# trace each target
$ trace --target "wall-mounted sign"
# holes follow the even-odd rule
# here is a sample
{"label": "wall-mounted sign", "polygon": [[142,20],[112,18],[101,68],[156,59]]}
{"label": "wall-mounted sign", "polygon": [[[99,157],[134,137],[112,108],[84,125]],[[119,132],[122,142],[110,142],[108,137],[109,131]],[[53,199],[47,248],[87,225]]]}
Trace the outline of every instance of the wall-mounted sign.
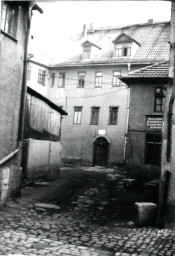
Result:
{"label": "wall-mounted sign", "polygon": [[150,130],[155,129],[161,130],[162,129],[163,121],[163,117],[161,116],[157,116],[149,115],[151,116],[146,116],[146,128],[148,129],[152,129]]}
{"label": "wall-mounted sign", "polygon": [[106,136],[106,130],[98,130],[98,135],[104,136],[105,134]]}

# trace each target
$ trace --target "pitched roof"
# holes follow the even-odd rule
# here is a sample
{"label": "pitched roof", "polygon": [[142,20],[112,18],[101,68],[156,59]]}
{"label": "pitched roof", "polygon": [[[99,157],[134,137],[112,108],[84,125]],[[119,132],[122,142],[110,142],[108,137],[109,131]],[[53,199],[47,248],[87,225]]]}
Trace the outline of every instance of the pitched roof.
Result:
{"label": "pitched roof", "polygon": [[66,111],[63,110],[63,109],[58,106],[53,102],[38,92],[31,88],[32,87],[27,86],[27,93],[28,93],[33,96],[34,96],[39,99],[43,101],[47,104],[53,109],[60,113],[62,115],[68,115]]}
{"label": "pitched roof", "polygon": [[121,33],[120,35],[115,38],[112,42],[115,43],[132,42],[134,42],[138,44],[139,45],[140,45],[137,41],[130,36],[125,33]]}
{"label": "pitched roof", "polygon": [[[169,60],[169,50],[170,30],[170,22],[159,22],[161,23],[149,24],[139,24],[128,26],[116,28],[111,28],[97,29],[90,33],[87,33],[86,39],[81,37],[72,40],[69,45],[65,46],[67,50],[64,55],[65,57],[60,61],[55,63],[52,67],[70,66],[85,65],[96,64],[100,64],[131,63],[154,63]],[[126,34],[134,40],[140,44],[134,56],[126,57],[113,57],[113,53],[114,49],[113,40],[123,33]],[[82,49],[81,45],[85,39],[100,47],[101,49],[92,59],[88,60],[82,60]]]}
{"label": "pitched roof", "polygon": [[120,79],[123,81],[140,78],[144,79],[147,78],[168,78],[169,70],[169,61],[165,61],[167,62],[157,63],[140,69],[129,73],[125,75],[120,76]]}
{"label": "pitched roof", "polygon": [[95,46],[97,48],[101,49],[99,46],[93,43],[88,40],[87,40],[81,44],[82,46],[91,45]]}

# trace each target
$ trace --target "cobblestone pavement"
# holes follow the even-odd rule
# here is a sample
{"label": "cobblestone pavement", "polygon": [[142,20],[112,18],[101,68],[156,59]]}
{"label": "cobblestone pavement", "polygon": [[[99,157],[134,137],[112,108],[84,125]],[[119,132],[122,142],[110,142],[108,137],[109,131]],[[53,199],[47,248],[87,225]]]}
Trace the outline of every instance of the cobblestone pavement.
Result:
{"label": "cobblestone pavement", "polygon": [[[138,255],[145,256],[171,256],[175,255],[175,231],[168,229],[159,229],[152,227],[136,227],[133,222],[128,220],[118,221],[114,218],[110,221],[104,221],[104,203],[99,206],[94,210],[90,210],[88,203],[85,207],[87,193],[78,197],[77,201],[66,207],[59,210],[51,210],[40,208],[35,208],[31,205],[22,207],[16,203],[11,203],[11,209],[7,208],[0,212],[0,255],[12,255],[16,254],[33,256],[37,255],[80,256],[125,256],[129,255],[134,256]],[[95,193],[95,188],[90,188],[89,193]],[[89,205],[92,201],[88,201]]]}

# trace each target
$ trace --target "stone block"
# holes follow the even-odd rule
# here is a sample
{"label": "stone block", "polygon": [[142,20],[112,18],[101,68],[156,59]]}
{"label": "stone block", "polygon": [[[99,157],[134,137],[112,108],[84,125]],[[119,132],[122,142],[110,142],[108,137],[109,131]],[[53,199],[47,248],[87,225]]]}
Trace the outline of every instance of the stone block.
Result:
{"label": "stone block", "polygon": [[147,202],[137,202],[135,203],[136,211],[135,224],[141,226],[147,226],[154,225],[156,220],[157,209],[157,205],[153,203]]}
{"label": "stone block", "polygon": [[124,188],[128,189],[132,189],[136,188],[136,180],[134,179],[125,179],[123,183],[124,187]]}

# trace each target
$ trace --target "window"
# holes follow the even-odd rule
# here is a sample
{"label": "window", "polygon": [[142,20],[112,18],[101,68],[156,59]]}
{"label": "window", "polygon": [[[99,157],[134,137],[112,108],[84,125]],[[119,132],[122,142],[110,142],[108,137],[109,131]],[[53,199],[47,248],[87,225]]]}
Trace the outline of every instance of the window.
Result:
{"label": "window", "polygon": [[90,59],[90,54],[91,46],[86,46],[88,47],[84,47],[83,55],[83,59]]}
{"label": "window", "polygon": [[130,56],[131,54],[131,46],[119,45],[121,46],[116,46],[115,51],[115,56],[117,57],[121,57]]}
{"label": "window", "polygon": [[163,112],[164,103],[165,95],[165,88],[155,88],[155,102],[154,111],[157,112]]}
{"label": "window", "polygon": [[121,85],[121,82],[119,78],[118,78],[121,74],[121,72],[119,71],[114,71],[113,74],[113,87]]}
{"label": "window", "polygon": [[109,125],[117,125],[117,121],[118,111],[118,107],[110,107],[109,110]]}
{"label": "window", "polygon": [[93,125],[98,125],[99,115],[99,113],[100,107],[92,107],[91,110],[91,117],[90,124]]}
{"label": "window", "polygon": [[62,88],[65,87],[65,80],[66,74],[64,73],[59,73],[59,82],[58,87]]}
{"label": "window", "polygon": [[101,72],[96,72],[95,81],[95,87],[102,87],[102,79],[103,73]]}
{"label": "window", "polygon": [[74,107],[74,118],[73,123],[76,124],[81,124],[81,119],[82,111],[82,107]]}
{"label": "window", "polygon": [[2,9],[2,13],[1,28],[3,31],[7,33],[13,37],[16,37],[17,21],[17,9],[14,7],[8,4],[4,3]]}
{"label": "window", "polygon": [[55,77],[55,73],[52,73],[51,76],[51,87],[54,87]]}
{"label": "window", "polygon": [[38,83],[42,85],[46,85],[45,84],[46,70],[43,69],[39,69],[38,74]]}
{"label": "window", "polygon": [[31,78],[31,65],[29,65],[28,68],[28,74],[27,79],[30,80]]}
{"label": "window", "polygon": [[145,163],[148,164],[153,164],[158,165],[160,164],[161,154],[161,134],[155,134],[147,133],[146,136],[145,154]]}
{"label": "window", "polygon": [[84,88],[85,82],[85,72],[79,72],[78,75],[78,87],[80,88]]}

